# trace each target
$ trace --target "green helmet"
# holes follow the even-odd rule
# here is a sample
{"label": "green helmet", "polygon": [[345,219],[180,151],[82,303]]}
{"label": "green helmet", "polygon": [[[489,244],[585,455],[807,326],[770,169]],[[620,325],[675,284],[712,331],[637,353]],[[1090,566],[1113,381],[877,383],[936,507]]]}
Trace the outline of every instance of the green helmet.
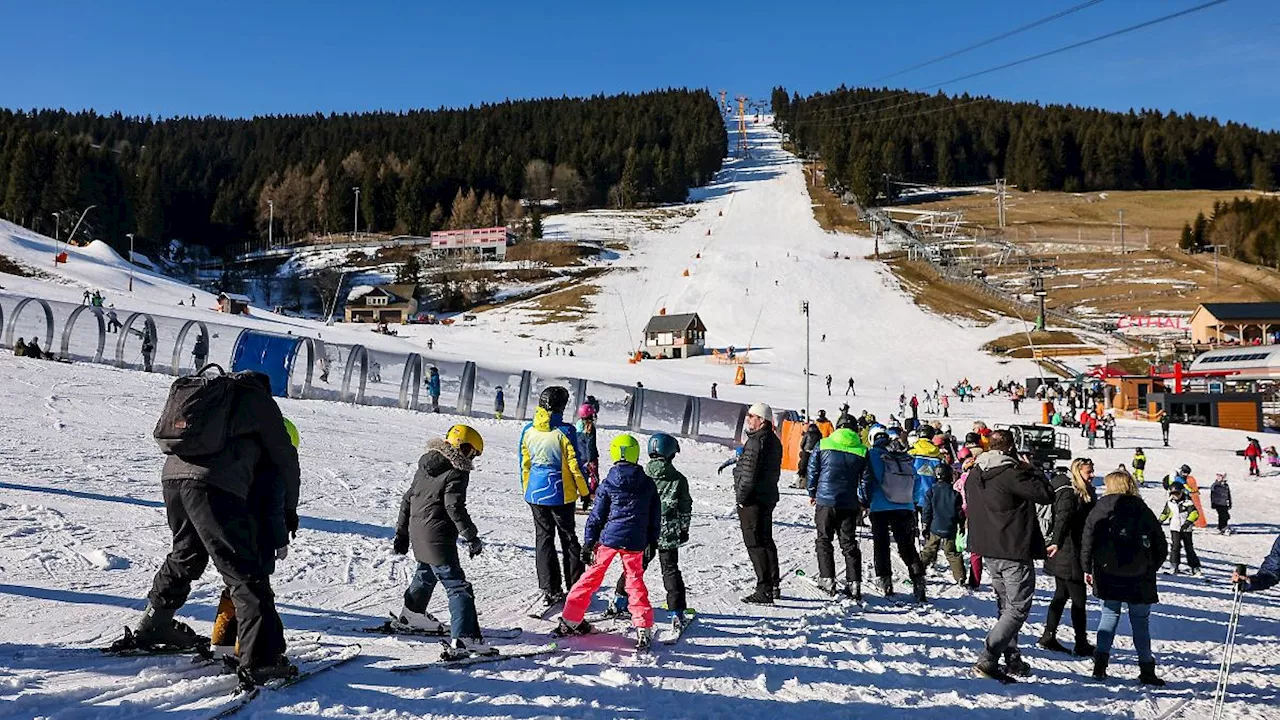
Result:
{"label": "green helmet", "polygon": [[636,438],[629,434],[623,433],[614,438],[610,446],[610,457],[614,463],[625,461],[632,463],[637,463],[640,455],[640,446]]}

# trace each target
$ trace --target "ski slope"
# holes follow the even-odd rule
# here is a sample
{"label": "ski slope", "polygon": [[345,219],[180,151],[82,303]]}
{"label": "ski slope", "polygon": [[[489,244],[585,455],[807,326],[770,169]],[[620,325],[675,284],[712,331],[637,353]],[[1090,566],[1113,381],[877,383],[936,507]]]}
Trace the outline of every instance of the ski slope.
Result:
{"label": "ski slope", "polygon": [[[691,542],[680,552],[691,604],[700,616],[679,646],[659,648],[653,660],[635,658],[621,628],[568,642],[568,649],[554,655],[462,669],[431,669],[404,676],[379,669],[391,662],[431,660],[432,645],[358,633],[398,606],[412,563],[391,553],[392,524],[426,439],[445,430],[454,418],[327,402],[281,400],[302,433],[302,530],[273,580],[289,633],[364,644],[364,657],[313,681],[256,700],[250,717],[405,718],[772,718],[799,715],[949,718],[1075,717],[1153,718],[1191,697],[1183,717],[1206,717],[1231,595],[1225,580],[1237,560],[1256,566],[1279,529],[1278,475],[1234,483],[1236,536],[1197,533],[1208,582],[1161,576],[1161,603],[1153,611],[1155,651],[1169,688],[1141,690],[1130,640],[1119,638],[1109,685],[1087,682],[1087,663],[1034,649],[1053,583],[1040,577],[1036,606],[1020,641],[1037,677],[1010,688],[972,678],[968,669],[992,620],[994,601],[986,589],[967,597],[935,574],[928,590],[936,609],[919,612],[884,607],[873,598],[865,614],[849,614],[814,600],[808,583],[791,575],[798,567],[814,574],[812,512],[805,497],[787,492],[775,515],[786,597],[773,609],[739,604],[753,580],[735,519],[729,476],[714,471],[728,453],[721,447],[685,443],[676,463],[690,476],[695,503]],[[158,479],[162,459],[149,435],[167,388],[166,377],[100,366],[50,363],[0,354],[0,422],[6,441],[0,449],[0,596],[0,717],[181,719],[200,698],[201,677],[178,678],[175,659],[104,661],[93,653],[135,620],[168,541]],[[485,627],[523,626],[519,645],[535,644],[552,625],[522,616],[536,586],[532,550],[533,530],[515,472],[519,423],[474,419],[488,447],[473,477],[469,505],[487,546],[483,556],[465,562]],[[1280,717],[1280,602],[1270,593],[1248,597],[1243,613],[1228,718]],[[1125,422],[1121,424],[1117,451],[1085,450],[1102,470],[1130,460],[1135,442],[1147,447],[1152,479],[1187,461],[1205,486],[1217,469],[1241,478],[1243,432],[1174,426],[1175,450],[1159,448],[1157,426]],[[195,587],[182,617],[204,633],[210,629],[221,581],[211,569]],[[957,407],[952,423],[963,428],[976,416],[999,421],[1008,403],[991,400]],[[656,603],[663,597],[657,568],[647,578]],[[440,594],[430,607],[440,617],[448,614]],[[865,576],[870,577],[870,541],[864,537]],[[1151,490],[1146,498],[1158,511],[1161,492]]]}

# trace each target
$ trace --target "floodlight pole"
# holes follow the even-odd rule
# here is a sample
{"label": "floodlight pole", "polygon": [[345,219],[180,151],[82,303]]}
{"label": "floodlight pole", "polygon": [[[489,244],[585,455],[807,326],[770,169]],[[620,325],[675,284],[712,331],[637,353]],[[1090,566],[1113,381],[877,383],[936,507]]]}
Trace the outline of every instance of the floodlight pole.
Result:
{"label": "floodlight pole", "polygon": [[806,422],[812,417],[810,402],[810,380],[812,375],[810,366],[811,358],[811,325],[810,318],[811,318],[809,301],[806,300],[801,302],[801,310],[805,317],[806,339],[806,351],[804,373],[805,371],[805,408]]}
{"label": "floodlight pole", "polygon": [[129,249],[129,256],[128,260],[129,264],[129,277],[128,292],[133,293],[133,288],[134,268],[133,264],[134,242],[135,237],[134,233],[125,233],[130,242]]}

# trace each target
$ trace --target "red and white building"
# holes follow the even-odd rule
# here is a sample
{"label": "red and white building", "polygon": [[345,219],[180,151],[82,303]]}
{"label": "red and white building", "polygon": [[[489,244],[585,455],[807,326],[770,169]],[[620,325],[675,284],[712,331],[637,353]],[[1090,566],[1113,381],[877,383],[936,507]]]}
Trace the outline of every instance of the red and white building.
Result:
{"label": "red and white building", "polygon": [[514,242],[514,235],[507,227],[497,227],[438,231],[431,233],[431,248],[433,252],[443,255],[454,254],[472,254],[486,260],[504,260],[507,247]]}

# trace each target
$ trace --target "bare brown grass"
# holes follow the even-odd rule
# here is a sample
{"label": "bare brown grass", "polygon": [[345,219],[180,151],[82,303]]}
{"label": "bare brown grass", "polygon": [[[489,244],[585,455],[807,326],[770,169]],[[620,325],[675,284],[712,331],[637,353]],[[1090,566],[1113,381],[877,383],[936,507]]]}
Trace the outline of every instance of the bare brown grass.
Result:
{"label": "bare brown grass", "polygon": [[582,264],[581,259],[594,252],[573,242],[547,241],[525,241],[508,248],[507,255],[507,261],[524,261],[544,264],[554,267],[568,267]]}

